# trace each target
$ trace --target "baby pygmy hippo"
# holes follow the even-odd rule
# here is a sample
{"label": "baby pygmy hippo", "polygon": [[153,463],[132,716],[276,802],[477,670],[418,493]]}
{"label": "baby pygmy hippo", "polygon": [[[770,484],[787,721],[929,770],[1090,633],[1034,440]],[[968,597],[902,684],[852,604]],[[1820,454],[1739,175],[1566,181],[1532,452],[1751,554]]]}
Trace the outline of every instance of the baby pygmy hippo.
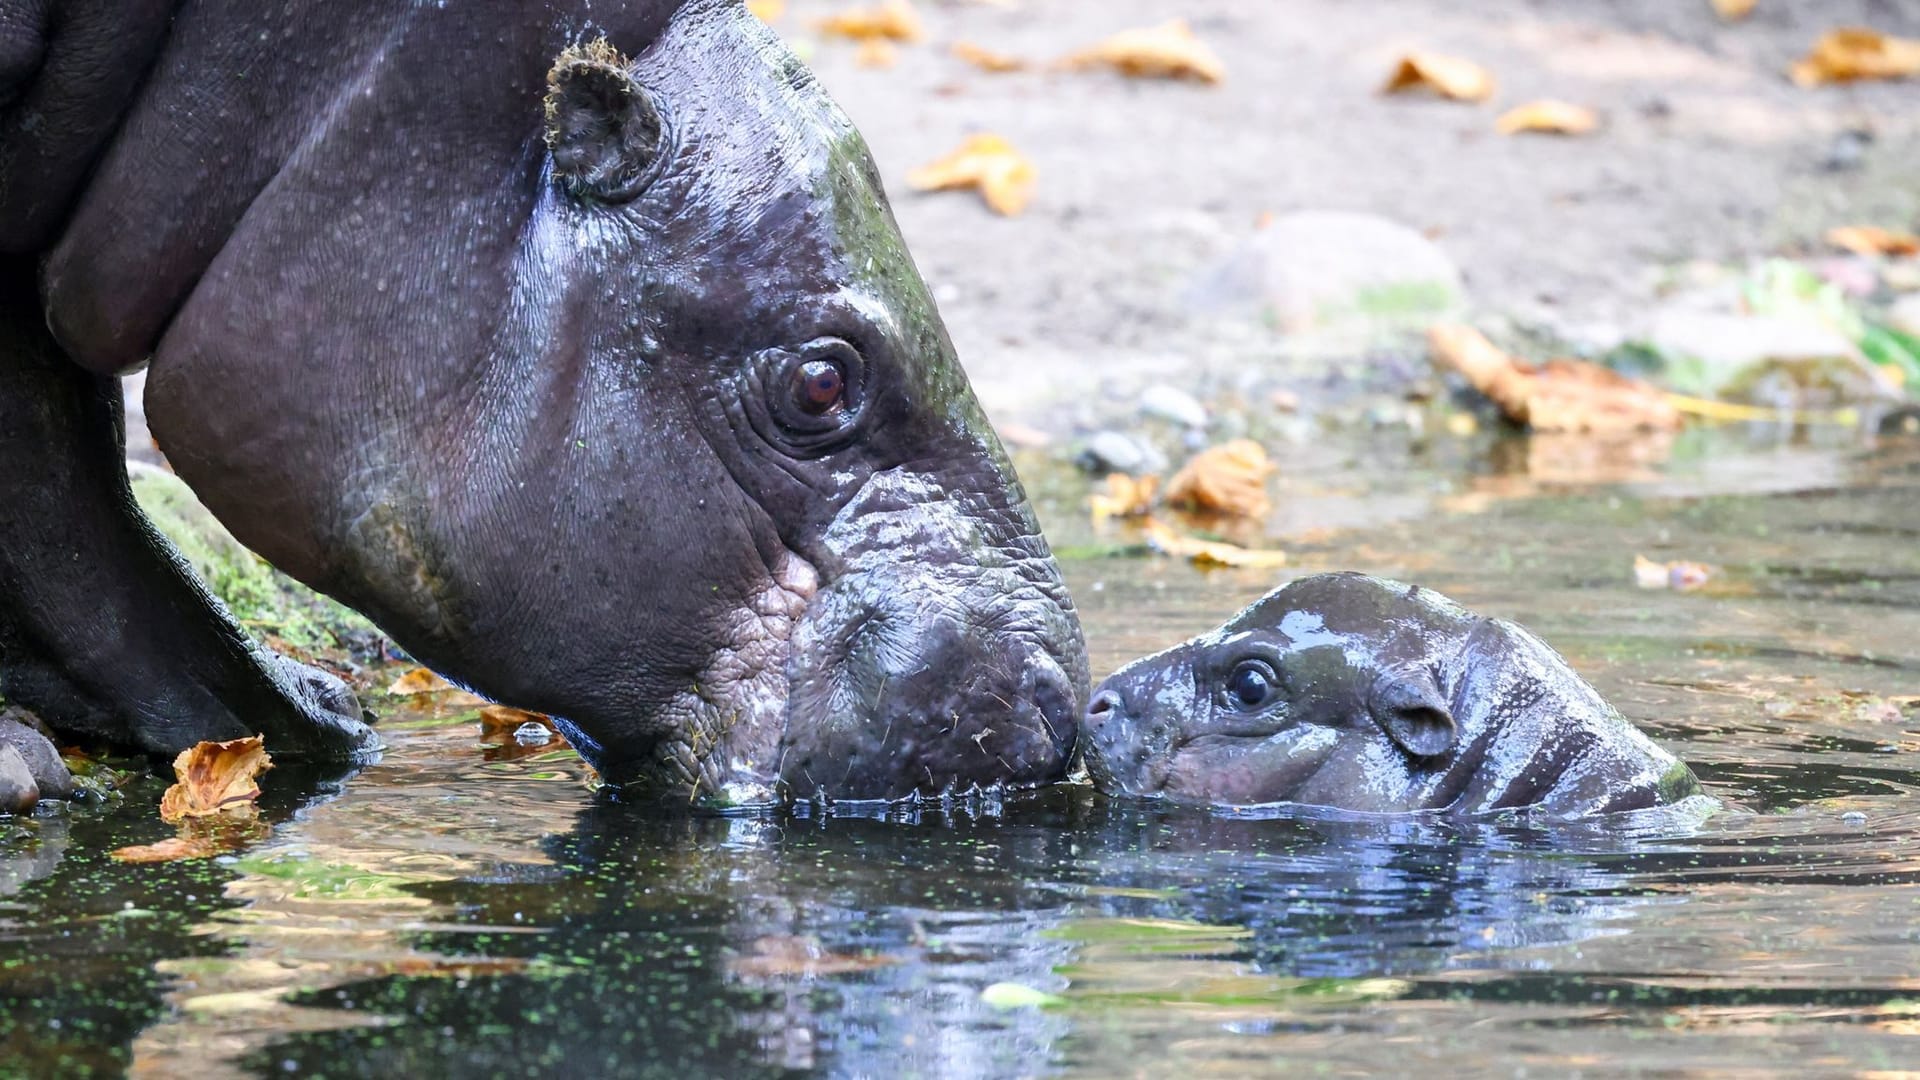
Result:
{"label": "baby pygmy hippo", "polygon": [[1080,738],[1092,780],[1105,793],[1165,797],[1178,802],[1245,805],[1287,801],[1370,813],[1441,809],[1463,814],[1526,806],[1560,818],[1667,805],[1699,792],[1689,768],[1633,727],[1544,643],[1516,624],[1477,616],[1431,590],[1350,572],[1302,578],[1255,603],[1218,629],[1125,667],[1095,690]]}

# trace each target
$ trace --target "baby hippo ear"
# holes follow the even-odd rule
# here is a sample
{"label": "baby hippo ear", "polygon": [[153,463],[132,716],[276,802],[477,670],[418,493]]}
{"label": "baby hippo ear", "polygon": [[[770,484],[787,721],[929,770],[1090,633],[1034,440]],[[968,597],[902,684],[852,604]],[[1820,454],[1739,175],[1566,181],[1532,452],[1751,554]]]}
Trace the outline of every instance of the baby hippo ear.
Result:
{"label": "baby hippo ear", "polygon": [[605,202],[619,202],[634,198],[660,150],[663,123],[647,94],[630,72],[628,61],[604,39],[564,50],[548,74],[545,102],[545,140],[552,156],[554,173],[573,196]]}
{"label": "baby hippo ear", "polygon": [[1373,719],[1396,745],[1413,758],[1429,758],[1448,753],[1456,744],[1458,731],[1447,701],[1432,673],[1423,667],[1390,671],[1376,680],[1369,693],[1368,708]]}

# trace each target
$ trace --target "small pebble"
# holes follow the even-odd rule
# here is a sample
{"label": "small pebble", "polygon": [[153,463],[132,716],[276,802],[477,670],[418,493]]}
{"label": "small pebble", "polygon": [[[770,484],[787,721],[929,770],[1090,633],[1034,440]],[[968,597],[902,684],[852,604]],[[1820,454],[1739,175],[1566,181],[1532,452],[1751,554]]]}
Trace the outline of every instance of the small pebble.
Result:
{"label": "small pebble", "polygon": [[1174,387],[1162,384],[1149,387],[1140,395],[1139,408],[1143,415],[1161,419],[1190,428],[1205,428],[1209,421],[1209,412],[1193,395]]}
{"label": "small pebble", "polygon": [[1120,432],[1108,430],[1096,433],[1088,440],[1077,461],[1082,468],[1099,475],[1116,472],[1132,475],[1142,475],[1164,471],[1168,467],[1164,455],[1139,440]]}

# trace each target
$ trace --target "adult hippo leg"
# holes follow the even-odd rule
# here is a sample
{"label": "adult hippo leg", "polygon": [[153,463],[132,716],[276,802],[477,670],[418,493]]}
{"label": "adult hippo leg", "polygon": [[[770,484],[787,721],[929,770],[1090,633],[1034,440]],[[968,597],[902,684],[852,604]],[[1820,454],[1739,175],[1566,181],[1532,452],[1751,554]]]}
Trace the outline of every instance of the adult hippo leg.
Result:
{"label": "adult hippo leg", "polygon": [[123,464],[123,422],[117,379],[91,374],[70,363],[52,340],[28,287],[0,290],[9,300],[0,313],[0,528],[0,693],[60,728],[167,754],[201,741],[264,733],[275,752],[339,760],[368,752],[375,742],[351,693],[334,677],[271,654],[252,642],[135,505]]}

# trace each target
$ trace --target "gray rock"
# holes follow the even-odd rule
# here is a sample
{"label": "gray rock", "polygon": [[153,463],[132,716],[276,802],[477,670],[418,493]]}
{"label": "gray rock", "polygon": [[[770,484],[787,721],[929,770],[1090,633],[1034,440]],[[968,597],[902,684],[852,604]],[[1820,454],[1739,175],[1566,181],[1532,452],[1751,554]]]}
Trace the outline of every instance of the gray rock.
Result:
{"label": "gray rock", "polygon": [[39,801],[40,793],[27,763],[19,751],[10,743],[0,741],[0,812],[21,813],[31,809]]}
{"label": "gray rock", "polygon": [[1191,394],[1173,386],[1158,384],[1147,388],[1139,397],[1139,410],[1143,415],[1160,419],[1190,428],[1205,428],[1209,423],[1209,413],[1205,406]]}
{"label": "gray rock", "polygon": [[1652,321],[1647,342],[1663,355],[1691,361],[1703,385],[1689,388],[1710,396],[1767,398],[1767,404],[1793,404],[1769,388],[1776,386],[1819,387],[1841,400],[1880,400],[1898,397],[1899,393],[1844,334],[1809,321],[1787,317],[1706,312],[1684,308],[1669,308],[1658,313]]}
{"label": "gray rock", "polygon": [[26,763],[40,795],[44,797],[66,799],[73,793],[73,777],[53,743],[21,709],[9,708],[0,711],[0,740],[14,748]]}
{"label": "gray rock", "polygon": [[1090,437],[1076,460],[1082,468],[1099,475],[1116,472],[1137,475],[1164,472],[1168,465],[1166,458],[1154,447],[1138,439],[1118,431],[1104,430]]}
{"label": "gray rock", "polygon": [[1463,277],[1457,265],[1438,245],[1405,225],[1375,215],[1336,211],[1309,211],[1281,215],[1200,277],[1190,294],[1193,305],[1203,313],[1236,312],[1269,320],[1290,334],[1357,324],[1422,326],[1457,313],[1465,303]]}

